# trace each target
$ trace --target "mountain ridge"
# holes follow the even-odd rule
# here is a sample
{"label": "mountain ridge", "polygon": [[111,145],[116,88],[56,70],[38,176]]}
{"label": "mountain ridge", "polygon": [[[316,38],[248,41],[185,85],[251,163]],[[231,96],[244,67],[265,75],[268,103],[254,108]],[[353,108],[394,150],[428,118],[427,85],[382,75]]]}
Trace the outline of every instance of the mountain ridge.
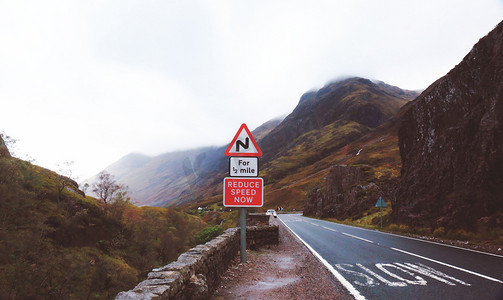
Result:
{"label": "mountain ridge", "polygon": [[[190,192],[201,178],[206,176],[211,177],[213,173],[223,169],[227,165],[226,158],[224,154],[226,146],[210,146],[164,153],[154,156],[149,156],[138,153],[130,153],[103,169],[114,176],[117,181],[128,186],[133,203],[140,206],[146,205],[153,206],[168,206],[181,197],[185,199]],[[258,141],[283,119],[279,117],[266,122],[251,132],[254,137]],[[97,179],[96,175],[85,181],[91,183]]]}
{"label": "mountain ridge", "polygon": [[[361,137],[394,115],[398,110],[418,93],[405,90],[380,82],[375,82],[359,77],[351,77],[345,79],[329,83],[317,91],[310,91],[301,96],[295,109],[281,121],[269,121],[255,129],[252,133],[264,154],[260,159],[261,170],[259,175],[265,178],[266,184],[276,184],[290,173],[321,160],[348,143]],[[122,182],[131,188],[134,196],[150,189],[145,201],[136,200],[138,205],[153,205],[164,206],[200,203],[218,202],[218,197],[222,193],[221,184],[222,179],[227,176],[228,161],[224,154],[226,145],[209,149],[204,148],[196,154],[189,152],[177,158],[178,164],[177,173],[170,176],[164,173],[163,183],[147,182],[154,172],[139,174],[136,169],[136,175],[144,179],[141,185]],[[298,209],[302,209],[297,199],[293,205]],[[265,190],[277,190],[278,186],[272,185]],[[160,164],[157,171],[162,173],[161,169],[169,166]],[[270,194],[266,199],[275,197]],[[270,202],[278,202],[272,198]]]}

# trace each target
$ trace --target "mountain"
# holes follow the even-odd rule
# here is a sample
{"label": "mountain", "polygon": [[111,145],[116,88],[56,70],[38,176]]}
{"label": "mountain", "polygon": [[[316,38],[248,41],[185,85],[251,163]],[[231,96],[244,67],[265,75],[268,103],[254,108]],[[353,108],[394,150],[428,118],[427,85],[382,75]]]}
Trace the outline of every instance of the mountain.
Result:
{"label": "mountain", "polygon": [[392,117],[399,109],[416,95],[414,92],[402,90],[380,82],[375,83],[367,79],[355,77],[346,79],[328,84],[319,90],[306,93],[301,98],[298,105],[290,115],[260,142],[260,146],[264,154],[262,159],[265,173],[269,176],[268,181],[274,181],[299,168],[317,162],[336,150],[361,137]]}
{"label": "mountain", "polygon": [[429,87],[412,103],[408,106],[399,130],[399,143],[402,162],[402,175],[396,199],[393,203],[393,215],[397,221],[415,226],[457,228],[472,230],[483,227],[503,226],[503,25],[503,21],[491,32],[479,41],[457,66]]}
{"label": "mountain", "polygon": [[401,159],[398,144],[398,130],[405,110],[401,109],[395,116],[357,140],[351,142],[318,163],[320,171],[316,174],[318,182],[308,193],[305,199],[303,215],[325,218],[350,219],[361,219],[373,208],[380,195],[389,203],[389,199],[395,198],[396,190],[400,177]]}
{"label": "mountain", "polygon": [[[335,154],[349,144],[376,130],[377,126],[388,120],[398,112],[401,107],[417,96],[416,92],[408,91],[380,82],[375,82],[362,78],[355,77],[329,83],[319,90],[306,93],[300,99],[296,109],[282,120],[266,122],[252,132],[264,155],[260,159],[260,175],[265,181],[265,205],[273,207],[279,206],[303,209],[306,193],[321,181],[328,171],[328,167],[340,159]],[[222,179],[228,175],[228,159],[224,155],[226,145],[219,148],[206,148],[174,153],[168,153],[144,160],[143,156],[129,155],[105,169],[115,175],[118,182],[128,185],[132,191],[136,204],[166,206],[185,204],[191,206],[208,205],[222,202]],[[396,147],[396,156],[399,160],[398,147]],[[363,152],[359,158],[367,157]]]}
{"label": "mountain", "polygon": [[[136,205],[163,206],[171,206],[192,201],[202,189],[205,193],[207,186],[216,184],[214,175],[225,171],[228,166],[227,159],[224,154],[226,145],[221,147],[209,147],[166,153],[153,157],[135,153],[129,154],[104,169],[114,176],[117,181],[128,186],[132,200]],[[252,132],[255,139],[259,140],[280,123],[282,119],[274,119],[263,124]],[[92,183],[96,180],[96,176],[87,181]],[[221,175],[222,180],[226,175]]]}
{"label": "mountain", "polygon": [[126,176],[131,172],[136,170],[142,167],[150,161],[151,157],[142,154],[136,153],[132,153],[123,157],[118,161],[111,165],[107,167],[107,171],[113,174],[118,178],[122,178]]}

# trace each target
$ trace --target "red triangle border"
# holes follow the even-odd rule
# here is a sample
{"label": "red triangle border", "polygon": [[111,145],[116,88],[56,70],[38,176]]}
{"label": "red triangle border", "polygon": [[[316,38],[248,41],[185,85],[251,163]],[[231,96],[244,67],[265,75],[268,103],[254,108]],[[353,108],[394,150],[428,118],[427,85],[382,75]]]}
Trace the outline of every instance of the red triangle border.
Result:
{"label": "red triangle border", "polygon": [[[243,123],[240,127],[233,139],[232,141],[227,148],[225,152],[226,157],[227,156],[233,156],[254,157],[258,157],[262,156],[262,152],[245,123]],[[239,136],[239,135],[243,129],[245,130],[255,148],[257,149],[258,153],[230,153],[232,147],[235,143]]]}

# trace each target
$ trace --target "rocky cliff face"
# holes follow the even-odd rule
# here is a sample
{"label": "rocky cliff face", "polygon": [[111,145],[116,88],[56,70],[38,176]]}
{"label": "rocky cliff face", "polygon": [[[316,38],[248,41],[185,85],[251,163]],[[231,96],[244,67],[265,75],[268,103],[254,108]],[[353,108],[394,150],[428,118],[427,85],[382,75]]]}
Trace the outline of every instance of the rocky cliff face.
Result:
{"label": "rocky cliff face", "polygon": [[303,214],[322,218],[333,217],[343,219],[356,216],[374,205],[380,191],[378,185],[373,182],[367,183],[370,176],[365,168],[363,168],[341,165],[331,167],[329,175],[325,177],[326,183],[324,187],[311,190],[307,196]]}
{"label": "rocky cliff face", "polygon": [[0,157],[10,157],[10,154],[6,145],[4,141],[0,135]]}
{"label": "rocky cliff face", "polygon": [[434,83],[418,97],[416,101],[407,107],[399,132],[399,143],[402,162],[402,177],[396,199],[393,204],[393,212],[395,219],[401,222],[419,226],[475,229],[477,224],[484,223],[503,226],[503,48],[503,21],[490,33],[476,44],[468,55],[454,69]]}

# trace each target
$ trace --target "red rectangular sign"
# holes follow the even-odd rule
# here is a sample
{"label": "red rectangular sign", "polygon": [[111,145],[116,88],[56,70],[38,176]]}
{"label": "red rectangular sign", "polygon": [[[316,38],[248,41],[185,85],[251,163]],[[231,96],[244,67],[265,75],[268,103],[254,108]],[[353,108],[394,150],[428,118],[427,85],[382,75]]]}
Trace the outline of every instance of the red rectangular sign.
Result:
{"label": "red rectangular sign", "polygon": [[247,178],[225,177],[223,184],[223,205],[231,207],[263,207],[263,179],[258,177],[252,178]]}

